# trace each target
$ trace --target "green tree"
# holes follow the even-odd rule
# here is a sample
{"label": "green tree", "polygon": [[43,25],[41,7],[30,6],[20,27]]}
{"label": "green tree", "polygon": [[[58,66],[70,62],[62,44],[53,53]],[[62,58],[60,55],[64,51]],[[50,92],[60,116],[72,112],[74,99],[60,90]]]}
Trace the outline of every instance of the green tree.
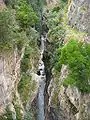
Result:
{"label": "green tree", "polygon": [[19,22],[22,27],[27,26],[31,25],[29,26],[31,26],[37,22],[38,22],[38,17],[36,13],[33,9],[31,5],[26,2],[28,1],[24,0],[19,0],[17,1],[16,12],[16,17],[18,21],[19,19]]}
{"label": "green tree", "polygon": [[0,11],[0,46],[2,46],[6,44],[9,45],[7,44],[11,42],[9,41],[12,41],[12,24],[13,24],[11,19],[13,18],[9,16],[11,16],[10,10],[9,12],[8,8],[7,10]]}
{"label": "green tree", "polygon": [[61,66],[61,64],[64,64],[68,66],[69,74],[67,78],[65,79],[63,83],[64,83],[64,85],[72,84],[76,86],[83,92],[90,92],[90,86],[88,82],[88,81],[90,78],[90,44],[86,43],[88,44],[84,44],[81,42],[79,42],[75,40],[70,40],[69,42],[62,47],[62,49],[60,49],[60,54],[58,60],[58,65]]}

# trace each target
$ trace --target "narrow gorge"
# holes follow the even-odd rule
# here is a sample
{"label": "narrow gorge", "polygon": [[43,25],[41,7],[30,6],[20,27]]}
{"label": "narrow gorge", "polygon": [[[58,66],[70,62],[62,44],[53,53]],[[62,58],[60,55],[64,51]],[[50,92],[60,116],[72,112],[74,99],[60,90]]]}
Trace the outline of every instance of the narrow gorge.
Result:
{"label": "narrow gorge", "polygon": [[90,120],[90,1],[88,0],[0,0],[0,120]]}

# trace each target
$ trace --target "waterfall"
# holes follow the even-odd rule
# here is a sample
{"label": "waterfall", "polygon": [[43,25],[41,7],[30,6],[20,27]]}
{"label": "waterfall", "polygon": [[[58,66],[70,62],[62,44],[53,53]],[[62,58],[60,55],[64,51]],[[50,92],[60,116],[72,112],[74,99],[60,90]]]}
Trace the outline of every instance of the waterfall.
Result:
{"label": "waterfall", "polygon": [[45,44],[44,45],[45,41],[45,39],[42,34],[41,38],[40,42],[41,40],[40,53],[41,53],[39,61],[38,70],[38,75],[40,76],[39,85],[38,96],[37,100],[38,106],[37,104],[38,108],[38,113],[37,120],[44,120],[44,116],[45,118],[44,113],[44,93],[45,83],[46,75],[45,77],[45,72],[44,67],[45,69],[44,63],[42,59],[43,59],[43,56]]}

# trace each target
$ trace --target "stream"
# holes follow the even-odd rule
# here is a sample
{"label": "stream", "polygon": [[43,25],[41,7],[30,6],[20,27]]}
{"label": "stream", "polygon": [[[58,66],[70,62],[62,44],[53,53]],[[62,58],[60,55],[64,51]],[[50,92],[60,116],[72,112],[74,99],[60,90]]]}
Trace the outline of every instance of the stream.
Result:
{"label": "stream", "polygon": [[42,34],[40,41],[41,41],[40,52],[41,53],[38,66],[38,74],[40,77],[39,83],[38,96],[37,101],[38,113],[37,120],[44,120],[45,119],[44,110],[44,94],[45,82],[46,78],[45,73],[45,68],[44,63],[42,59],[43,59],[43,56],[45,44],[44,45],[45,41],[45,39]]}

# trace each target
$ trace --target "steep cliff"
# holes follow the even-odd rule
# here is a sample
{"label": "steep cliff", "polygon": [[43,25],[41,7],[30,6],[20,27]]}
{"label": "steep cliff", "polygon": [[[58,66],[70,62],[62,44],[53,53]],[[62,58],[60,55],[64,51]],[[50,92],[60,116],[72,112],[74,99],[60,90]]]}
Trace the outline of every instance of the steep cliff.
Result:
{"label": "steep cliff", "polygon": [[[61,21],[66,32],[64,33],[62,35],[64,34],[64,38],[60,36],[58,31],[55,31],[55,29],[52,29],[55,28],[55,23],[57,23],[57,21],[55,21],[55,19],[58,19],[57,15],[54,18],[54,25],[53,28],[50,25],[51,28],[49,33],[49,37],[50,39],[53,39],[52,36],[53,35],[53,37],[57,37],[55,40],[61,40],[58,50],[57,50],[56,63],[54,63],[55,67],[54,69],[52,69],[53,77],[48,88],[49,97],[49,102],[48,101],[49,111],[52,111],[52,109],[55,109],[54,113],[54,116],[52,115],[52,118],[56,120],[60,120],[59,115],[61,113],[61,111],[65,111],[63,112],[64,117],[67,116],[67,118],[66,119],[71,119],[71,120],[89,120],[90,119],[90,91],[89,81],[88,81],[90,78],[88,73],[88,77],[86,78],[87,79],[87,85],[85,83],[82,82],[85,81],[84,77],[81,76],[81,74],[84,74],[84,76],[86,75],[83,72],[82,69],[80,68],[80,71],[82,71],[80,74],[79,71],[75,73],[76,70],[79,69],[79,66],[81,64],[81,60],[79,64],[79,59],[77,59],[77,57],[75,57],[75,53],[73,57],[73,53],[75,51],[76,52],[74,49],[78,49],[76,47],[74,48],[73,44],[71,44],[71,46],[68,46],[68,43],[70,45],[68,41],[70,41],[71,38],[73,42],[73,39],[79,40],[78,41],[84,42],[81,44],[89,45],[89,36],[90,36],[90,33],[89,33],[89,11],[90,11],[89,2],[88,0],[85,0],[85,1],[74,1],[75,0],[69,1],[68,6],[68,11],[66,10],[66,7],[62,11]],[[81,86],[82,87],[80,92],[80,83],[79,83],[79,80],[80,78],[78,76],[77,81],[75,77],[78,75],[74,75],[74,73],[77,74],[81,76],[81,78],[82,78],[80,82],[82,83]],[[57,12],[58,15],[58,12],[60,8],[57,6],[57,7],[51,10]],[[67,22],[65,21],[65,14],[67,14],[68,18]],[[77,65],[75,65],[75,60],[78,61],[78,62],[76,63]],[[62,120],[65,120],[65,118],[62,117]],[[69,51],[71,51],[71,56],[70,54]],[[84,89],[88,89],[88,93],[87,93],[87,90]],[[56,115],[58,117],[54,118],[55,116]],[[60,23],[58,22],[58,24],[60,26]],[[53,31],[55,32],[54,34],[52,33]],[[58,35],[56,36],[57,32],[58,32]],[[89,72],[90,68],[88,69],[88,72]],[[57,113],[57,108],[59,108]],[[60,12],[59,12],[59,16],[60,16]],[[59,39],[57,37],[59,35]],[[80,58],[80,54],[79,54],[79,58]],[[68,47],[65,49],[66,46]],[[84,32],[81,32],[81,31],[84,31]],[[75,57],[75,60],[74,60],[74,57]],[[74,66],[75,66],[75,69],[74,69]],[[84,70],[87,68],[84,68]],[[60,39],[60,37],[62,38]],[[51,12],[52,15],[52,12]],[[89,59],[88,59],[89,62]],[[62,30],[63,31],[63,29]],[[59,55],[59,57],[58,56]],[[71,57],[71,59],[70,58]]]}
{"label": "steep cliff", "polygon": [[[17,2],[13,0],[13,2],[11,1],[5,1],[0,1],[0,37],[1,35],[0,40],[0,119],[5,119],[3,120],[9,119],[7,120],[14,119],[12,120],[21,119],[19,120],[26,118],[28,116],[30,120],[31,114],[29,117],[28,114],[28,107],[30,102],[30,105],[32,101],[33,101],[37,94],[38,90],[38,80],[37,82],[38,77],[36,73],[35,73],[38,65],[38,61],[40,54],[40,52],[37,45],[38,34],[35,29],[30,26],[31,25],[28,26],[29,22],[31,24],[28,17],[24,19],[24,18],[26,14],[29,15],[31,9],[33,15],[35,15],[36,14],[31,7],[29,10],[29,7],[25,1],[19,1]],[[26,8],[27,7],[27,10],[22,16],[21,14]],[[33,16],[32,19],[37,19],[36,16]],[[21,8],[22,6],[23,8],[23,9]],[[23,18],[23,22],[22,20]]]}
{"label": "steep cliff", "polygon": [[4,0],[0,0],[0,62],[0,120],[62,120],[90,120],[90,37],[90,26],[89,21],[90,17],[90,7],[89,0],[44,0],[46,1],[38,0]]}
{"label": "steep cliff", "polygon": [[73,26],[78,28],[79,30],[86,31],[86,32],[89,31],[90,26],[89,28],[90,25],[89,24],[90,20],[89,22],[90,9],[90,5],[88,4],[90,4],[88,0],[79,0],[75,1],[77,0],[72,0],[71,4],[69,5],[68,14],[69,24],[71,24]]}

